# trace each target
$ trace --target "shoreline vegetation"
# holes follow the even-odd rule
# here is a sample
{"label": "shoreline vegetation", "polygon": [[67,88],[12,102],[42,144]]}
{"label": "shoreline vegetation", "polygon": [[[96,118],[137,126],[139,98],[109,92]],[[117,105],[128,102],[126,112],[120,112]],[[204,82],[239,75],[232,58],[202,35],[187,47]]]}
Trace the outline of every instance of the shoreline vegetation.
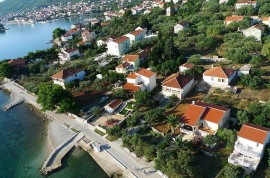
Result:
{"label": "shoreline vegetation", "polygon": [[[47,136],[47,141],[48,153],[50,154],[60,145],[68,139],[70,138],[66,135],[70,136],[73,132],[69,130],[58,121],[54,118],[44,112],[41,111],[38,107],[27,101],[23,102],[29,109],[32,112],[38,117],[42,119],[42,123],[45,128],[46,126],[45,132],[40,133],[42,134],[46,134]],[[124,170],[118,166],[115,162],[115,160],[103,151],[104,152],[98,152],[94,151],[94,149],[89,150],[91,151],[86,151],[102,169],[109,177],[119,177],[123,174]],[[13,92],[3,86],[0,90],[8,94],[12,93]],[[65,134],[65,138],[61,137]],[[62,132],[60,131],[64,132],[66,133],[60,133]],[[72,149],[73,153],[74,149]],[[77,149],[79,148],[74,148]]]}

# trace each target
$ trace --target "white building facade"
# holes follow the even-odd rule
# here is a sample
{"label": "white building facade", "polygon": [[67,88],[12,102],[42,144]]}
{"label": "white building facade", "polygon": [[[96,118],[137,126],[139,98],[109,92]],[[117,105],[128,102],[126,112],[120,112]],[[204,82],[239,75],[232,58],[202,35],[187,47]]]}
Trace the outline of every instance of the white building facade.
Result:
{"label": "white building facade", "polygon": [[117,56],[121,56],[129,51],[130,43],[130,39],[128,37],[124,36],[121,37],[107,43],[107,47],[108,49],[107,53],[111,55]]}
{"label": "white building facade", "polygon": [[145,38],[146,32],[145,30],[138,29],[140,30],[137,30],[133,32],[126,34],[125,36],[129,38],[130,40],[130,46],[135,43],[138,42],[140,42]]}
{"label": "white building facade", "polygon": [[258,126],[254,124],[250,124],[248,123],[243,125],[238,134],[237,140],[235,143],[233,152],[228,159],[228,162],[235,165],[238,165],[244,168],[255,171],[257,168],[263,156],[265,147],[269,140],[270,139],[269,128]]}
{"label": "white building facade", "polygon": [[188,93],[189,93],[194,85],[195,82],[194,77],[182,75],[176,74],[172,74],[172,75],[166,78],[162,83],[162,94],[167,98],[168,98],[173,95],[176,95],[179,99],[183,99],[186,95]]}
{"label": "white building facade", "polygon": [[206,70],[203,74],[203,80],[208,84],[213,87],[221,88],[225,88],[229,86],[230,86],[231,81],[235,79],[236,76],[237,78],[237,72],[236,70],[223,67],[213,67],[210,69]]}
{"label": "white building facade", "polygon": [[61,86],[65,89],[66,84],[68,84],[73,81],[77,79],[81,81],[82,80],[85,78],[85,74],[86,74],[84,70],[76,68],[70,67],[68,68],[63,70],[53,75],[52,74],[53,83]]}

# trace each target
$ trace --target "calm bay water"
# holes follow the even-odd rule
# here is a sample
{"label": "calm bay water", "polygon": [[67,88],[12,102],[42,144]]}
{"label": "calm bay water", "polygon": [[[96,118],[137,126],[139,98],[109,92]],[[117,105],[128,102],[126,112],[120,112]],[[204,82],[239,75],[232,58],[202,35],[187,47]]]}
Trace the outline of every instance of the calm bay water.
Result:
{"label": "calm bay water", "polygon": [[10,59],[24,56],[29,52],[35,51],[39,49],[45,49],[50,48],[53,44],[47,44],[52,38],[52,32],[55,28],[70,29],[72,24],[79,22],[78,17],[73,19],[66,19],[54,21],[46,23],[26,24],[9,24],[5,25],[5,28],[10,28],[6,32],[0,33],[0,60],[6,59]]}
{"label": "calm bay water", "polygon": [[[44,125],[43,120],[29,110],[30,109],[25,105],[20,105],[7,112],[0,111],[0,138],[1,142],[0,147],[0,178],[39,178],[44,177],[39,170],[48,156],[47,138],[46,131],[46,124]],[[75,149],[73,152],[63,159],[63,169],[46,177],[53,178],[105,178],[109,177],[105,173],[90,156],[90,155],[82,150]],[[9,101],[9,97],[0,90],[0,109]]]}

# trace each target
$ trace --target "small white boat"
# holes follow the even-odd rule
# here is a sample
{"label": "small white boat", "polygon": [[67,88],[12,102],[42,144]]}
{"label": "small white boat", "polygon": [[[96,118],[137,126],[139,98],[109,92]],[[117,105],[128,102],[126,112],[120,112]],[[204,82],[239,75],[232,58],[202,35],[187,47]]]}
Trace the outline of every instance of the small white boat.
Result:
{"label": "small white boat", "polygon": [[92,146],[96,152],[101,152],[101,148],[99,144],[94,142],[93,141]]}

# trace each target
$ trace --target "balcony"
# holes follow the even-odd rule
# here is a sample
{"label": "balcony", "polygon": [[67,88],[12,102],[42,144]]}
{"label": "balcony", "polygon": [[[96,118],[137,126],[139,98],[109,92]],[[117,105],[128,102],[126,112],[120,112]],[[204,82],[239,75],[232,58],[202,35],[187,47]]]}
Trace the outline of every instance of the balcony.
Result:
{"label": "balcony", "polygon": [[246,146],[242,144],[237,141],[234,147],[235,151],[236,151],[244,155],[252,157],[256,159],[260,159],[262,154],[263,150],[259,150],[257,151],[255,150],[251,147],[250,146]]}
{"label": "balcony", "polygon": [[242,166],[248,168],[252,170],[256,170],[257,167],[260,161],[261,160],[256,160],[252,158],[248,157],[245,157],[244,155],[237,153],[233,153],[229,156],[228,161],[230,163],[236,165]]}

